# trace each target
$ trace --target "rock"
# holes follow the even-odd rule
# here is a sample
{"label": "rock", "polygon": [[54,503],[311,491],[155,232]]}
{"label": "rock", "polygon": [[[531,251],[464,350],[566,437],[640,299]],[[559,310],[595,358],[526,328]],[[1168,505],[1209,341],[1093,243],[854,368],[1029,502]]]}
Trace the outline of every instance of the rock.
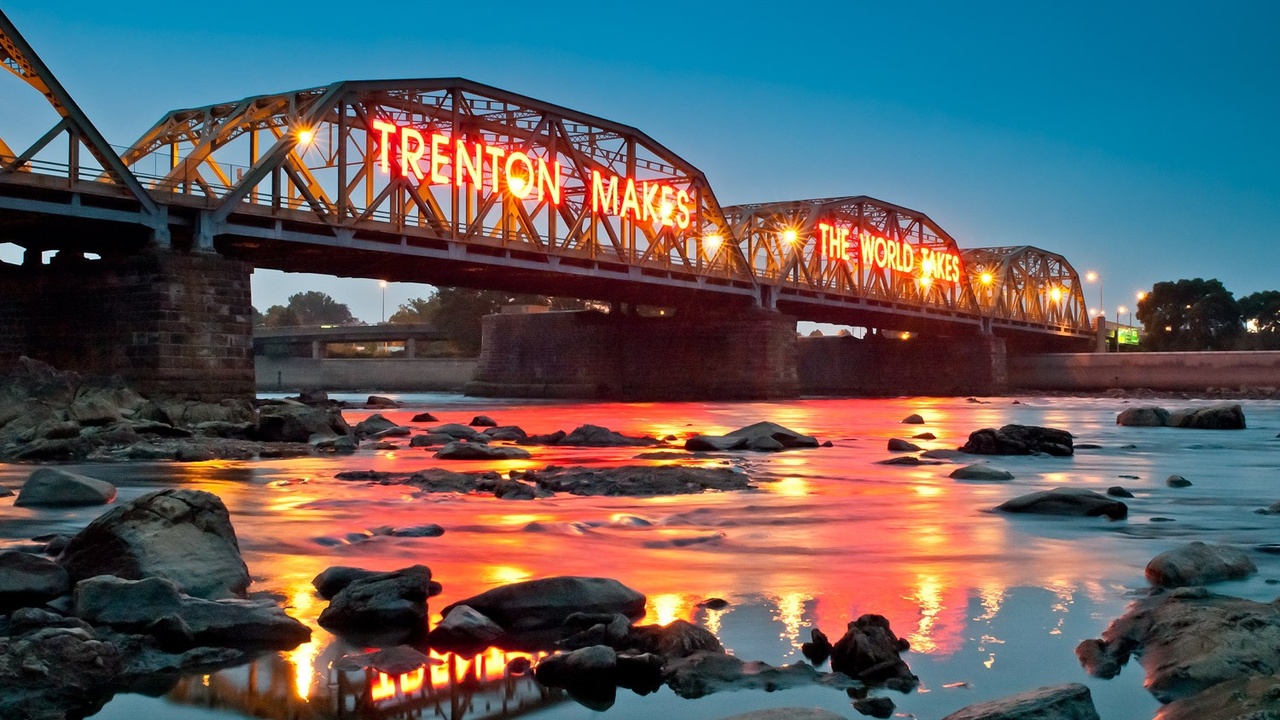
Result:
{"label": "rock", "polygon": [[498,423],[488,416],[484,415],[476,415],[468,424],[469,426],[474,427],[487,427],[485,428],[497,427]]}
{"label": "rock", "polygon": [[488,647],[505,634],[501,627],[479,612],[465,605],[455,605],[444,616],[438,625],[429,632],[427,642],[432,648],[450,651],[457,651],[463,654],[473,654]]}
{"label": "rock", "polygon": [[437,468],[430,468],[413,474],[405,481],[428,492],[473,492],[483,489],[492,489],[501,481],[497,473],[490,471],[482,473],[460,473]]}
{"label": "rock", "polygon": [[911,414],[904,418],[901,422],[901,424],[924,424],[924,420],[922,416],[918,414]]}
{"label": "rock", "polygon": [[581,467],[559,468],[550,467],[541,471],[528,471],[524,479],[547,491],[589,496],[626,496],[639,497],[699,493],[709,490],[744,490],[751,487],[747,474],[728,468],[718,467],[714,468],[667,465],[663,466],[624,466],[609,468],[587,468]]}
{"label": "rock", "polygon": [[530,484],[513,480],[500,480],[493,489],[495,497],[499,499],[512,500],[530,500],[540,497],[546,497],[552,494],[548,491],[542,490]]}
{"label": "rock", "polygon": [[678,619],[664,626],[657,625],[634,626],[626,636],[625,643],[628,648],[643,653],[650,653],[668,660],[684,658],[701,651],[714,652],[724,652],[721,642],[710,631],[700,626]]}
{"label": "rock", "polygon": [[45,627],[27,633],[0,638],[0,717],[28,720],[56,720],[94,715],[113,694],[115,681],[122,670],[120,652],[116,646],[98,639],[94,633],[79,627]]}
{"label": "rock", "polygon": [[790,448],[805,448],[818,447],[819,443],[814,437],[800,434],[780,425],[769,422],[761,422],[730,432],[723,436],[698,435],[688,439],[685,444],[685,449],[692,451],[712,451],[745,450],[774,451]]}
{"label": "rock", "polygon": [[202,436],[211,437],[241,439],[252,439],[256,426],[253,422],[247,422],[207,421],[199,423],[194,426],[195,432]]}
{"label": "rock", "polygon": [[492,440],[518,442],[522,443],[528,439],[527,433],[521,428],[517,426],[499,426],[487,428],[481,434]]}
{"label": "rock", "polygon": [[896,706],[890,697],[868,697],[867,698],[857,699],[853,701],[853,706],[855,710],[861,714],[877,718],[890,718]]}
{"label": "rock", "polygon": [[109,503],[116,497],[116,489],[111,483],[53,468],[40,468],[32,473],[22,487],[13,505],[21,507],[98,505]]}
{"label": "rock", "polygon": [[752,689],[773,691],[814,684],[824,685],[838,689],[859,688],[863,684],[840,673],[819,673],[806,663],[800,662],[790,666],[774,667],[762,662],[746,662],[726,653],[701,651],[666,665],[663,670],[663,679],[678,696],[689,699],[699,698],[719,691]]}
{"label": "rock", "polygon": [[411,418],[411,422],[418,423],[435,422],[439,422],[438,418],[428,412],[425,412],[416,414]]}
{"label": "rock", "polygon": [[1045,687],[995,700],[968,706],[947,716],[942,720],[1099,720],[1089,689],[1078,682],[1062,685]]}
{"label": "rock", "polygon": [[1202,429],[1246,429],[1246,422],[1244,414],[1239,404],[1223,404],[1202,408],[1181,410],[1170,413],[1167,423],[1170,427]]}
{"label": "rock", "polygon": [[454,441],[445,445],[435,453],[435,457],[442,459],[471,460],[527,459],[531,457],[530,453],[522,448],[511,446],[491,446],[483,443]]}
{"label": "rock", "polygon": [[572,613],[561,626],[561,639],[557,646],[563,649],[569,650],[603,644],[618,649],[628,648],[627,639],[632,629],[630,619],[620,614]]}
{"label": "rock", "polygon": [[392,437],[407,437],[412,434],[412,429],[408,426],[394,426],[375,433],[372,437],[376,439],[382,439]]}
{"label": "rock", "polygon": [[1072,516],[1097,516],[1104,515],[1114,520],[1124,519],[1127,515],[1128,509],[1124,503],[1085,489],[1059,487],[1053,490],[1036,492],[1011,499],[994,508],[1001,512]]}
{"label": "rock", "polygon": [[1113,497],[1130,498],[1134,497],[1133,493],[1121,486],[1111,486],[1106,490],[1106,494]]}
{"label": "rock", "polygon": [[1183,488],[1191,486],[1193,484],[1184,477],[1177,475],[1170,475],[1166,480],[1166,486],[1173,488]]}
{"label": "rock", "polygon": [[342,566],[332,566],[323,571],[312,580],[312,584],[318,594],[322,599],[329,600],[356,580],[378,575],[379,572],[352,567]]}
{"label": "rock", "polygon": [[392,399],[382,396],[372,395],[367,398],[365,405],[366,408],[383,409],[395,409],[400,407],[400,403]]}
{"label": "rock", "polygon": [[99,395],[93,394],[79,397],[68,406],[67,413],[69,419],[83,426],[109,425],[123,421],[123,417],[119,409],[107,399]]}
{"label": "rock", "polygon": [[845,716],[818,708],[792,707],[782,707],[753,711],[726,717],[720,720],[845,720]]}
{"label": "rock", "polygon": [[397,424],[378,413],[374,413],[355,425],[354,430],[357,437],[364,437],[376,435],[379,433],[398,427]]}
{"label": "rock", "polygon": [[508,631],[531,631],[560,628],[568,617],[575,613],[618,613],[630,618],[638,618],[644,615],[645,596],[612,579],[561,576],[528,581],[499,587],[443,608],[446,615],[456,606],[465,605],[481,613]]}
{"label": "rock", "polygon": [[255,647],[289,649],[310,639],[310,630],[270,601],[254,601],[238,599],[208,600],[182,594],[174,582],[157,576],[140,580],[127,580],[105,575],[83,580],[76,584],[73,596],[73,615],[97,626],[105,625],[121,631],[156,635],[162,645],[177,647],[211,646],[216,647]]}
{"label": "rock", "polygon": [[821,666],[829,659],[833,646],[827,636],[817,628],[812,628],[811,633],[811,641],[801,644],[801,653],[816,667]]}
{"label": "rock", "polygon": [[424,447],[448,444],[456,439],[449,435],[431,433],[412,436],[408,445],[411,447]]}
{"label": "rock", "polygon": [[344,420],[340,411],[334,408],[319,408],[296,403],[283,403],[261,407],[255,433],[257,439],[270,442],[308,442],[314,435],[329,436],[344,436],[353,435],[354,431]]}
{"label": "rock", "polygon": [[950,478],[963,480],[986,481],[1008,481],[1014,478],[1013,474],[1007,471],[984,464],[972,464],[955,469],[949,474]]}
{"label": "rock", "polygon": [[11,550],[0,551],[0,611],[9,608],[23,606],[35,606],[69,593],[71,589],[70,579],[66,571],[57,563],[37,555]]}
{"label": "rock", "polygon": [[1146,673],[1145,687],[1161,702],[1170,702],[1195,695],[1219,683],[1250,676],[1280,673],[1280,604],[1259,602],[1209,593],[1205,588],[1184,587],[1133,602],[1122,617],[1112,622],[1099,640],[1086,640],[1077,649],[1077,654],[1090,674],[1101,677],[1107,672],[1115,672],[1133,656],[1138,657]]}
{"label": "rock", "polygon": [[908,648],[908,644],[894,635],[887,619],[880,615],[866,614],[849,624],[846,634],[837,641],[832,648],[831,661],[832,670],[872,686],[879,685],[906,691],[918,684],[918,678],[912,674],[906,663],[901,660],[900,653]]}
{"label": "rock", "polygon": [[0,485],[0,497],[9,497],[15,494],[11,489],[5,486]]}
{"label": "rock", "polygon": [[1269,720],[1280,716],[1280,675],[1264,675],[1266,676],[1244,677],[1222,682],[1190,697],[1175,701],[1161,708],[1159,714],[1160,720]]}
{"label": "rock", "polygon": [[608,646],[599,645],[580,649],[565,654],[553,655],[543,659],[535,669],[535,678],[544,685],[555,687],[567,687],[601,685],[616,686],[617,653]]}
{"label": "rock", "polygon": [[1170,413],[1163,408],[1152,406],[1130,407],[1119,413],[1116,419],[1116,424],[1122,426],[1136,426],[1159,427],[1167,425]]}
{"label": "rock", "polygon": [[[1261,508],[1254,511],[1260,514],[1269,515],[1276,514],[1280,514],[1280,501],[1278,501],[1265,508]],[[3,495],[2,491],[0,491],[0,495]]]}
{"label": "rock", "polygon": [[1009,424],[998,429],[986,428],[971,433],[968,442],[961,448],[962,452],[973,454],[1004,455],[1025,455],[1039,452],[1056,456],[1069,456],[1073,454],[1072,437],[1067,431],[1052,428]]}
{"label": "rock", "polygon": [[932,440],[936,440],[936,435],[930,432],[923,432],[912,436],[912,439]]}
{"label": "rock", "polygon": [[576,428],[570,433],[559,440],[556,444],[561,446],[606,447],[649,446],[659,444],[659,440],[649,437],[635,437],[625,436],[604,427],[589,424],[585,424]]}
{"label": "rock", "polygon": [[[730,606],[729,601],[718,597],[712,597],[698,603],[697,607],[713,610],[721,610]],[[648,526],[653,524],[641,518],[636,518],[633,515],[634,520],[640,522],[635,522],[627,523],[636,526]]]}
{"label": "rock", "polygon": [[327,392],[321,389],[303,389],[298,396],[297,401],[303,404],[325,406],[329,405],[330,401]]}
{"label": "rock", "polygon": [[948,461],[969,461],[968,454],[958,450],[944,449],[930,449],[921,453],[920,457],[926,459],[932,459]]}
{"label": "rock", "polygon": [[1242,579],[1257,572],[1257,567],[1241,549],[1228,545],[1208,545],[1197,541],[1157,555],[1146,566],[1145,573],[1147,580],[1153,585],[1167,587],[1202,585],[1233,579]]}
{"label": "rock", "polygon": [[419,525],[392,529],[388,534],[394,537],[402,537],[421,538],[438,537],[443,535],[445,531],[443,527],[437,524],[423,524]]}
{"label": "rock", "polygon": [[399,645],[393,647],[365,652],[344,655],[333,662],[335,670],[349,671],[370,669],[396,677],[442,661],[433,661],[429,656],[410,646]]}
{"label": "rock", "polygon": [[929,464],[943,464],[939,461],[935,461],[929,462],[912,455],[907,455],[889,458],[884,460],[876,461],[877,464],[889,465],[918,466]]}
{"label": "rock", "polygon": [[426,631],[425,625],[427,610],[426,602],[431,590],[431,572],[426,566],[417,565],[386,573],[379,573],[355,579],[333,596],[329,606],[319,615],[319,624],[336,633],[368,633],[413,634]]}
{"label": "rock", "polygon": [[889,451],[900,452],[914,452],[922,449],[920,447],[906,440],[895,438],[891,438],[888,442],[887,446]]}
{"label": "rock", "polygon": [[158,577],[173,580],[183,592],[196,597],[213,599],[243,595],[250,581],[226,507],[216,495],[198,490],[168,489],[149,493],[99,516],[69,541],[60,561],[74,581],[105,574],[127,579]]}
{"label": "rock", "polygon": [[439,435],[446,435],[456,439],[471,439],[479,433],[472,428],[461,424],[452,423],[430,428],[427,433]]}

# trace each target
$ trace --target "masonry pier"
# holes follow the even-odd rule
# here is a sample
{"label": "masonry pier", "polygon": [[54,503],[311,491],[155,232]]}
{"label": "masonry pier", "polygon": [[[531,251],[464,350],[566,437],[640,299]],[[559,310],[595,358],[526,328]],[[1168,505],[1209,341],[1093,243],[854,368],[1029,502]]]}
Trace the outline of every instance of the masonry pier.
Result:
{"label": "masonry pier", "polygon": [[1001,337],[975,332],[971,334],[944,336],[914,336],[904,340],[873,334],[861,339],[853,337],[810,337],[797,339],[798,369],[801,393],[809,395],[879,396],[916,395],[948,396],[998,394],[1008,389],[1006,343]]}

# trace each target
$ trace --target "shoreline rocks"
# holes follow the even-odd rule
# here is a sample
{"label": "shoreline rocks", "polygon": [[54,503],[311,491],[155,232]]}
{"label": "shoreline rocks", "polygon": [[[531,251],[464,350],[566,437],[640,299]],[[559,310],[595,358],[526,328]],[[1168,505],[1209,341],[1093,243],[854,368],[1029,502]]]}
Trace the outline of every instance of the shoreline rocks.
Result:
{"label": "shoreline rocks", "polygon": [[1225,403],[1201,408],[1188,408],[1174,411],[1170,411],[1158,406],[1143,406],[1128,408],[1117,415],[1116,424],[1122,426],[1163,427],[1226,430],[1246,429],[1246,419],[1240,404]]}
{"label": "shoreline rocks", "polygon": [[115,486],[108,482],[54,468],[41,468],[32,472],[20,490],[13,504],[19,507],[60,507],[98,505],[110,503],[115,499],[117,492]]}
{"label": "shoreline rocks", "polygon": [[1009,424],[998,429],[986,428],[974,431],[960,451],[971,454],[998,455],[1029,455],[1039,453],[1063,457],[1073,455],[1073,438],[1069,432],[1053,428]]}
{"label": "shoreline rocks", "polygon": [[1164,587],[1200,586],[1231,579],[1242,579],[1257,572],[1257,567],[1241,549],[1228,545],[1209,545],[1197,541],[1162,553],[1154,557],[1145,567],[1145,576],[1152,585]]}

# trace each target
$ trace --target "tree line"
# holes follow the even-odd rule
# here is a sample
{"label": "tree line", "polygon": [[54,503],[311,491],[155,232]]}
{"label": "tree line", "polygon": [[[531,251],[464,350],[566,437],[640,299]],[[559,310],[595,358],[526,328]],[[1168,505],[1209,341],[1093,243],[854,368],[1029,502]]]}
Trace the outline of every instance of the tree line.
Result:
{"label": "tree line", "polygon": [[1218,280],[1196,278],[1157,283],[1138,303],[1136,316],[1143,326],[1141,349],[1155,351],[1245,350],[1280,350],[1280,290],[1256,292],[1238,299]]}

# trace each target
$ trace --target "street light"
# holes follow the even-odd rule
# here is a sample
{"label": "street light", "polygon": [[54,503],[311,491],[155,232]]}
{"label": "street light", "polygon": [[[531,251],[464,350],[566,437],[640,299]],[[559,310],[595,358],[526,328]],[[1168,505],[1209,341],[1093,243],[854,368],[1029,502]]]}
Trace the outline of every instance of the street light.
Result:
{"label": "street light", "polygon": [[[1117,309],[1116,319],[1116,323],[1119,324],[1119,318],[1121,314],[1128,312],[1128,308],[1124,306],[1119,306]],[[1130,326],[1132,323],[1132,316],[1130,312]]]}
{"label": "street light", "polygon": [[1097,282],[1099,289],[1099,308],[1105,308],[1105,303],[1103,293],[1103,286],[1101,277],[1096,271],[1088,271],[1085,276],[1086,281],[1090,283]]}
{"label": "street light", "polygon": [[381,322],[386,323],[385,304],[385,298],[387,285],[387,281],[380,281],[381,295],[381,315],[382,317]]}

